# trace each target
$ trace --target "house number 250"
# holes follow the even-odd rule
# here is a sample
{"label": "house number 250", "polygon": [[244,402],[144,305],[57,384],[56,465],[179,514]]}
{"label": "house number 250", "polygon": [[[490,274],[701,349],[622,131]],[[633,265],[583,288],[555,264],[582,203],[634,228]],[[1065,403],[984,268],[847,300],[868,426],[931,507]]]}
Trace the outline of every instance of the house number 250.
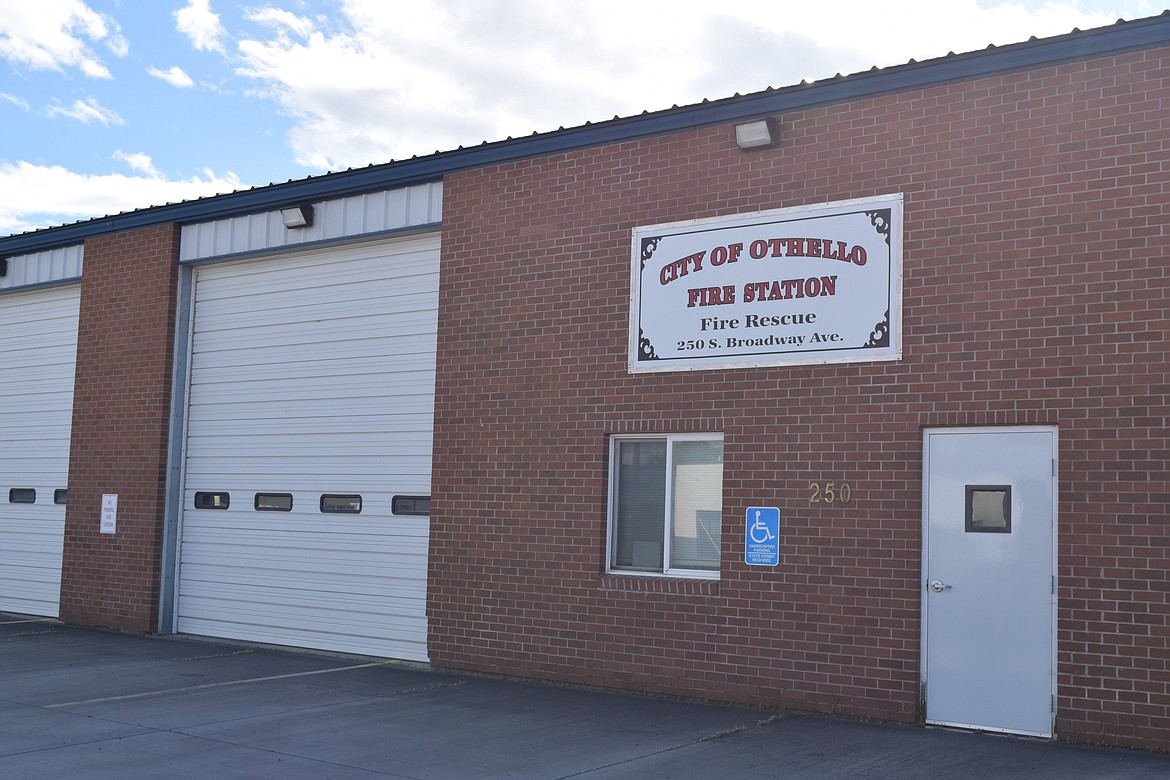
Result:
{"label": "house number 250", "polygon": [[842,503],[850,503],[852,490],[848,483],[824,482],[812,482],[809,487],[810,491],[809,503],[823,503],[827,504]]}

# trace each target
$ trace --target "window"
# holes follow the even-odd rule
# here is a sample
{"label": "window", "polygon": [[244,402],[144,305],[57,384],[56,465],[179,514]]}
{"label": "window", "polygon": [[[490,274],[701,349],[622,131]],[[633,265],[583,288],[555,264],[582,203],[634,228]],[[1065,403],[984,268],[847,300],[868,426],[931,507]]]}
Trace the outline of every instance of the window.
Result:
{"label": "window", "polygon": [[395,495],[392,500],[392,513],[396,515],[430,516],[430,496],[415,496]]}
{"label": "window", "polygon": [[68,502],[68,489],[56,489],[54,492],[54,504],[61,505],[66,505]]}
{"label": "window", "polygon": [[227,492],[196,492],[194,498],[194,508],[199,509],[210,509],[225,510],[229,508],[230,504],[230,494]]}
{"label": "window", "polygon": [[965,529],[966,533],[1011,533],[1011,485],[983,486],[975,486],[969,485],[965,487],[966,495]]}
{"label": "window", "polygon": [[292,494],[282,493],[257,493],[254,497],[254,508],[258,511],[291,511],[293,507],[293,498]]}
{"label": "window", "polygon": [[609,570],[670,574],[701,577],[717,577],[720,569],[720,539],[722,515],[723,444],[721,436],[701,435],[674,435],[653,437],[614,437],[611,442],[610,523]]}
{"label": "window", "polygon": [[9,492],[9,503],[18,504],[32,504],[36,502],[36,492],[35,488],[11,488]]}
{"label": "window", "polygon": [[357,514],[361,513],[362,505],[362,496],[354,494],[323,494],[320,499],[320,512],[325,513],[336,513]]}

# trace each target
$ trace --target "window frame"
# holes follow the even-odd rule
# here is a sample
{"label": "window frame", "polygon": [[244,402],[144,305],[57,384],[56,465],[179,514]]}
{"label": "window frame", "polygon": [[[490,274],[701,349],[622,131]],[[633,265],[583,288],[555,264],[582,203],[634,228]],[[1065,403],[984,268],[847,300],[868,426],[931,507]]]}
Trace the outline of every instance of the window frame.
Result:
{"label": "window frame", "polygon": [[[686,578],[691,579],[720,580],[722,564],[721,558],[717,569],[696,569],[671,566],[671,552],[673,505],[674,448],[676,443],[699,441],[724,443],[724,435],[720,433],[658,433],[654,434],[614,434],[609,437],[606,558],[605,565],[606,573],[632,576]],[[661,571],[620,567],[615,565],[617,539],[616,526],[620,463],[617,456],[619,444],[628,441],[666,441],[665,484],[665,500],[663,516],[663,565]],[[725,516],[721,505],[720,510],[721,525]],[[720,551],[722,548],[722,528],[720,527]]]}
{"label": "window frame", "polygon": [[[980,485],[965,485],[965,508],[964,533],[1012,534],[1012,485]],[[976,523],[974,502],[976,493],[1002,493],[1004,526],[989,526]]]}
{"label": "window frame", "polygon": [[[193,498],[192,508],[197,510],[224,511],[230,508],[231,495],[230,491],[220,490],[209,490],[205,491],[195,491]],[[216,502],[210,505],[205,502],[210,499],[215,500],[217,496],[223,496],[224,502],[222,506]],[[205,503],[201,505],[201,500]]]}
{"label": "window frame", "polygon": [[[394,494],[391,500],[391,515],[407,517],[413,516],[422,517],[430,517],[430,504],[431,496],[422,494]],[[427,507],[425,511],[417,509],[418,504],[425,501]],[[404,507],[409,502],[411,509],[400,508],[400,505]]]}
{"label": "window frame", "polygon": [[[294,497],[292,493],[282,492],[273,492],[261,491],[255,493],[253,507],[255,511],[264,512],[292,512],[294,504]],[[272,502],[287,500],[287,506],[279,505]],[[262,501],[267,504],[262,506]]]}
{"label": "window frame", "polygon": [[36,488],[14,487],[9,489],[8,498],[8,503],[12,504],[29,505],[37,503],[37,492]]}

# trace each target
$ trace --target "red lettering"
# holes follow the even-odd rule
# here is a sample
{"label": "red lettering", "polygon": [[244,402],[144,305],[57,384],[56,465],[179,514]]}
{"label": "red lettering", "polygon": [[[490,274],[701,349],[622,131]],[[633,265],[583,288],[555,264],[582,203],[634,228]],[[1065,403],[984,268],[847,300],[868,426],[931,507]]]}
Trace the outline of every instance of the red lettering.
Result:
{"label": "red lettering", "polygon": [[665,285],[693,271],[701,271],[703,258],[706,253],[705,250],[666,264],[660,271],[660,284]]}
{"label": "red lettering", "polygon": [[731,285],[726,286],[688,289],[688,307],[722,305],[736,303],[735,287]]}

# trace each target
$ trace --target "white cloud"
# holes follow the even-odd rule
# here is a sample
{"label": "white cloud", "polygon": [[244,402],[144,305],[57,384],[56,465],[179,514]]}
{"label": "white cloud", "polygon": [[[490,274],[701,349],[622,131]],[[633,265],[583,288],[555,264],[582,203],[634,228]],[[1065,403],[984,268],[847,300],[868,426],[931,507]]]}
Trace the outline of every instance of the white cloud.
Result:
{"label": "white cloud", "polygon": [[141,175],[154,179],[162,178],[161,174],[154,165],[152,158],[148,154],[140,152],[134,153],[128,153],[118,150],[112,156],[113,159],[126,163],[132,171]]}
{"label": "white cloud", "polygon": [[250,20],[269,27],[282,34],[288,32],[305,39],[317,28],[312,20],[282,9],[266,7],[247,12],[246,17]]}
{"label": "white cloud", "polygon": [[98,122],[107,126],[111,124],[124,125],[125,123],[121,116],[111,109],[101,106],[94,97],[84,101],[78,100],[68,107],[63,106],[58,103],[51,104],[44,110],[48,117],[65,116],[87,124],[91,122]]}
{"label": "white cloud", "polygon": [[91,46],[91,42],[102,42],[116,57],[124,56],[128,51],[128,43],[111,17],[97,12],[80,0],[39,0],[32,2],[9,0],[0,14],[0,56],[14,64],[34,70],[50,70],[63,72],[68,68],[76,68],[89,78],[112,78],[111,73]]}
{"label": "white cloud", "polygon": [[[148,206],[189,200],[238,190],[244,187],[234,173],[218,175],[208,170],[187,180],[169,180],[160,176],[147,157],[145,163],[152,173],[144,176],[130,176],[119,174],[86,175],[71,171],[61,166],[42,166],[23,161],[15,163],[0,163],[0,235],[8,235],[56,225],[67,219],[81,219],[139,209]],[[143,159],[137,155],[124,155],[125,161],[136,160],[131,165],[143,165]]]}
{"label": "white cloud", "polygon": [[22,109],[29,110],[30,108],[29,104],[23,99],[17,96],[6,93],[0,92],[0,101],[10,103]]}
{"label": "white cloud", "polygon": [[219,15],[211,10],[209,0],[189,0],[188,5],[174,12],[177,30],[187,36],[196,50],[224,52],[224,46],[221,39],[226,35],[226,31],[221,23]]}
{"label": "white cloud", "polygon": [[541,131],[726,96],[883,66],[1008,43],[1113,23],[1112,14],[1081,11],[1073,2],[1004,2],[986,8],[975,0],[908,0],[890,5],[869,1],[799,4],[754,0],[716,7],[693,0],[597,0],[569,5],[537,0],[508,0],[487,4],[474,0],[416,0],[407,6],[389,5],[382,0],[340,0],[343,18],[330,21],[270,8],[250,13],[249,20],[265,25],[271,34],[239,39],[237,72],[257,82],[257,93],[274,99],[294,123],[287,135],[296,161],[314,169],[339,169]]}
{"label": "white cloud", "polygon": [[173,66],[168,70],[164,71],[153,67],[148,68],[149,75],[162,80],[177,88],[188,88],[193,87],[194,83],[190,76],[179,66]]}

